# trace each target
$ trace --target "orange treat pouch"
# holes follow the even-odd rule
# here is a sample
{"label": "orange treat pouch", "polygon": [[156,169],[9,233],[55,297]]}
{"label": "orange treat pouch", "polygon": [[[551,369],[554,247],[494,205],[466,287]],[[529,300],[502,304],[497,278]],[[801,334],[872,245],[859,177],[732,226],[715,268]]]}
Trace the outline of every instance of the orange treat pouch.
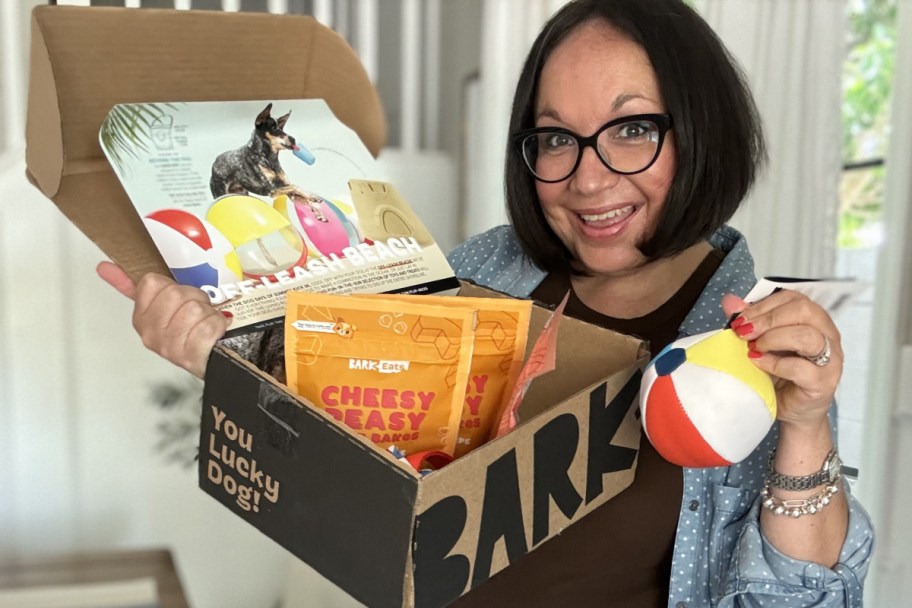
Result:
{"label": "orange treat pouch", "polygon": [[285,325],[287,382],[291,389],[353,430],[384,448],[393,445],[406,454],[437,449],[451,455],[455,448],[472,353],[472,336],[476,314],[470,309],[456,310],[428,304],[409,305],[404,313],[402,303],[349,296],[295,291],[288,293]]}
{"label": "orange treat pouch", "polygon": [[532,302],[528,300],[516,300],[493,298],[460,298],[472,301],[478,308],[478,320],[475,333],[473,359],[455,454],[458,457],[479,446],[489,439],[496,426],[505,401],[509,395],[522,367],[527,341]]}
{"label": "orange treat pouch", "polygon": [[366,294],[357,296],[372,299],[405,299],[410,303],[424,303],[442,305],[458,308],[471,308],[477,312],[472,361],[460,423],[459,434],[454,453],[457,458],[485,443],[496,429],[500,415],[521,369],[527,341],[532,301],[516,299],[451,296]]}

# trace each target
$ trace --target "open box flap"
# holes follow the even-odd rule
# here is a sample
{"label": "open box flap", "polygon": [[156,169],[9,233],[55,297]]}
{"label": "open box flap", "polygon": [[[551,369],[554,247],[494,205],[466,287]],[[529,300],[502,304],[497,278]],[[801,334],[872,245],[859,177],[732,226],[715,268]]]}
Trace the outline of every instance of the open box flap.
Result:
{"label": "open box flap", "polygon": [[115,104],[137,102],[264,100],[323,98],[341,121],[354,130],[375,157],[386,141],[386,122],[379,97],[354,51],[340,36],[308,16],[96,7],[43,6],[33,9],[26,154],[28,177],[96,244],[135,279],[151,269],[167,274],[166,267],[105,158],[97,138],[103,119]]}

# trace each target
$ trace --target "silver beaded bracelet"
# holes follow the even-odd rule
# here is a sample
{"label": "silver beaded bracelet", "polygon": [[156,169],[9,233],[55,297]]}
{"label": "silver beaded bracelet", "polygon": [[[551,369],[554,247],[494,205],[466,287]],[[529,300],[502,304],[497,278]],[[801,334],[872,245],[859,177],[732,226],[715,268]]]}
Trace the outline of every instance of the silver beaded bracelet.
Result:
{"label": "silver beaded bracelet", "polygon": [[761,492],[762,505],[776,515],[787,515],[796,518],[806,515],[812,515],[817,513],[831,502],[831,497],[839,491],[838,484],[834,483],[826,486],[824,490],[805,499],[795,500],[782,500],[773,496],[769,484],[765,485]]}

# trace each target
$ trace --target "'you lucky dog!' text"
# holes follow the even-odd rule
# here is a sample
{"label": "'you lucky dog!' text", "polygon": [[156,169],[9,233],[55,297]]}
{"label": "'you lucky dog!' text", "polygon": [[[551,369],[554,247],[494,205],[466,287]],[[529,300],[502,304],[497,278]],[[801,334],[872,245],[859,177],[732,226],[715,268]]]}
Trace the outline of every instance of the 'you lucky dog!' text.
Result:
{"label": "'you lucky dog!' text", "polygon": [[214,432],[209,433],[207,476],[210,482],[220,486],[231,496],[235,497],[236,504],[245,511],[259,512],[262,498],[276,504],[279,497],[279,482],[263,472],[258,466],[257,461],[249,456],[253,449],[253,436],[228,418],[226,413],[211,405],[214,419]]}
{"label": "'you lucky dog!' text", "polygon": [[278,272],[268,277],[245,280],[238,283],[230,283],[217,286],[204,285],[200,288],[207,293],[212,304],[217,305],[238,296],[257,293],[257,290],[287,288],[303,280],[308,280],[328,274],[387,260],[404,258],[422,254],[422,246],[412,237],[397,237],[381,241],[373,241],[372,244],[361,243],[353,247],[347,247],[342,250],[343,258],[333,253],[308,260],[304,266],[298,266]]}

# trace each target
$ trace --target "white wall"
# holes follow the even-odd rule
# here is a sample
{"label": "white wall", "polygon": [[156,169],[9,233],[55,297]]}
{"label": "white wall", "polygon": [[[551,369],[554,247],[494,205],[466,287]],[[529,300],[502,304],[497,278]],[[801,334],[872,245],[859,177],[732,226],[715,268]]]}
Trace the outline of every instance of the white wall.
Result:
{"label": "white wall", "polygon": [[148,390],[152,382],[170,379],[183,382],[185,375],[143,348],[130,326],[131,305],[94,276],[94,266],[104,256],[24,179],[24,165],[18,161],[0,176],[0,189],[5,193],[0,210],[0,392],[0,444],[6,473],[0,499],[0,558],[31,557],[78,550],[160,546],[171,547],[194,607],[239,607],[272,606],[279,595],[290,562],[286,552],[196,488],[195,471],[164,465],[154,449],[159,412],[149,403]]}

